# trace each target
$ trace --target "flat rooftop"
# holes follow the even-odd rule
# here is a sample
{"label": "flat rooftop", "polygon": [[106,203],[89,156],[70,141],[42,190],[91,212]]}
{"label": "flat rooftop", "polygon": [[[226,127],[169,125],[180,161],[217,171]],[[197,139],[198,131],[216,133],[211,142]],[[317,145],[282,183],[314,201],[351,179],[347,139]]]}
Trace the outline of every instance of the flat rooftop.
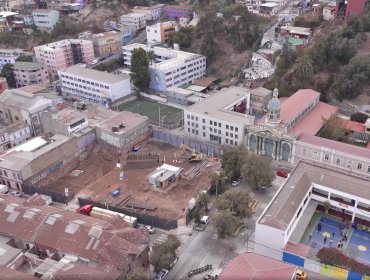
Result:
{"label": "flat rooftop", "polygon": [[65,125],[70,125],[79,121],[86,118],[87,120],[87,115],[82,112],[80,112],[73,108],[69,107],[68,108],[64,108],[56,113],[56,120],[61,123]]}
{"label": "flat rooftop", "polygon": [[42,48],[50,49],[50,50],[58,48],[61,48],[71,44],[81,44],[86,43],[91,44],[93,43],[89,40],[77,39],[65,39],[58,41],[49,43],[42,45],[36,46],[35,49]]}
{"label": "flat rooftop", "polygon": [[283,230],[286,230],[290,222],[296,214],[300,204],[304,199],[313,185],[314,184],[324,186],[340,192],[362,198],[370,201],[369,180],[346,173],[341,170],[335,170],[331,168],[300,161],[294,169],[284,185],[279,191],[273,200],[258,221],[258,223]]}
{"label": "flat rooftop", "polygon": [[144,49],[146,51],[152,51],[156,54],[168,58],[167,60],[157,63],[149,67],[156,69],[162,70],[166,70],[177,67],[186,62],[197,58],[204,57],[204,56],[197,54],[168,48],[158,47],[151,47],[144,44],[137,43],[123,46],[123,51],[128,50],[132,51],[133,49],[140,48]]}
{"label": "flat rooftop", "polygon": [[253,95],[263,97],[267,96],[272,93],[272,91],[263,87],[257,87],[259,88],[252,89],[250,90],[250,94]]}
{"label": "flat rooftop", "polygon": [[18,70],[31,71],[40,70],[43,66],[44,65],[40,63],[24,62],[16,62],[12,65],[14,65],[13,69]]}
{"label": "flat rooftop", "polygon": [[194,92],[194,91],[186,89],[181,88],[179,87],[173,86],[166,89],[168,90],[166,91],[171,92],[178,93],[184,95],[189,96],[195,93]]}
{"label": "flat rooftop", "polygon": [[[108,131],[111,133],[118,134],[122,134],[131,130],[145,122],[148,121],[148,117],[126,111],[122,111],[116,115],[96,125],[98,127],[101,129]],[[120,129],[116,132],[112,132],[112,127],[117,127],[117,128],[121,125],[125,126],[123,127],[125,128]]]}
{"label": "flat rooftop", "polygon": [[249,95],[249,90],[245,88],[235,87],[228,87],[230,88],[225,88],[211,95],[207,98],[185,109],[189,112],[198,113],[196,114],[206,115],[211,118],[218,119],[232,123],[236,123],[241,125],[252,124],[254,123],[254,116],[248,115],[226,110],[226,109],[239,102],[247,98],[248,93]]}
{"label": "flat rooftop", "polygon": [[114,84],[118,82],[120,82],[124,80],[129,79],[129,76],[124,74],[117,74],[119,75],[104,72],[88,68],[83,67],[79,65],[74,65],[67,68],[58,71],[58,74],[61,75],[64,73],[79,76],[79,77],[95,81],[98,81],[105,84]]}
{"label": "flat rooftop", "polygon": [[284,30],[288,31],[290,33],[294,33],[303,35],[307,35],[307,36],[311,34],[311,29],[309,28],[300,27],[290,26],[282,26],[281,29]]}

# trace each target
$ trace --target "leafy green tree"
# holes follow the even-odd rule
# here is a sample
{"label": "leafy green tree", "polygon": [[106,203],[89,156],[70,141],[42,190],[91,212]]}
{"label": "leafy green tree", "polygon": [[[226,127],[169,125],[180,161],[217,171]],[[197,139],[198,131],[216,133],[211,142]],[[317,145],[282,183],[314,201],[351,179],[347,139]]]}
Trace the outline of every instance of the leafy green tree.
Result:
{"label": "leafy green tree", "polygon": [[156,56],[153,50],[149,50],[148,52],[147,50],[147,55],[150,65],[151,65],[156,62]]}
{"label": "leafy green tree", "polygon": [[6,78],[7,82],[10,88],[11,87],[16,87],[16,83],[15,79],[14,74],[13,64],[9,63],[6,63],[3,67],[1,71],[1,73],[2,77]]}
{"label": "leafy green tree", "polygon": [[271,184],[272,180],[274,177],[274,173],[271,166],[271,157],[259,156],[254,154],[250,154],[246,159],[242,167],[241,172],[242,177],[249,185],[258,189],[259,188],[264,187]]}
{"label": "leafy green tree", "polygon": [[33,60],[32,56],[21,56],[17,58],[16,61],[17,62],[33,62]]}
{"label": "leafy green tree", "polygon": [[247,216],[248,214],[247,210],[247,206],[250,201],[250,198],[248,193],[246,190],[237,188],[234,188],[227,190],[224,194],[220,195],[217,201],[217,208],[220,210],[229,210],[234,215],[239,218],[243,218]]}
{"label": "leafy green tree", "polygon": [[313,74],[314,70],[313,64],[309,57],[306,55],[301,55],[297,60],[297,75],[301,78],[305,78]]}
{"label": "leafy green tree", "polygon": [[360,112],[358,112],[353,114],[352,114],[350,118],[353,122],[354,121],[361,123],[365,123],[368,118],[369,118],[368,115]]}
{"label": "leafy green tree", "polygon": [[347,129],[343,128],[342,122],[340,118],[339,118],[337,114],[333,114],[329,119],[323,119],[323,126],[320,131],[319,133],[320,137],[330,139],[341,142],[349,142],[349,137],[350,133]]}
{"label": "leafy green tree", "polygon": [[222,239],[231,236],[233,230],[239,221],[239,219],[233,215],[233,213],[229,210],[221,210],[223,211],[218,211],[214,216],[215,225],[218,236],[218,238]]}
{"label": "leafy green tree", "polygon": [[169,33],[168,45],[172,46],[174,44],[178,44],[181,46],[179,47],[188,48],[191,46],[192,41],[192,37],[194,33],[194,29],[191,25],[190,27],[185,27],[181,28],[176,32],[177,31]]}
{"label": "leafy green tree", "polygon": [[150,262],[153,266],[155,271],[157,272],[161,270],[162,269],[167,268],[174,259],[176,256],[176,250],[180,247],[181,243],[176,236],[172,235],[168,235],[167,241],[163,243],[158,243],[153,246],[149,258]]}
{"label": "leafy green tree", "polygon": [[208,203],[210,202],[210,198],[208,194],[206,193],[201,193],[197,199],[196,201],[195,208],[193,211],[193,217],[195,221],[195,222],[199,222],[201,217],[205,215],[208,210]]}
{"label": "leafy green tree", "polygon": [[216,173],[211,174],[211,194],[214,194],[219,195],[225,192],[229,187],[230,180],[229,179],[226,175],[225,172],[220,172],[220,174],[216,174]]}
{"label": "leafy green tree", "polygon": [[223,152],[222,159],[223,169],[224,171],[226,176],[232,181],[240,177],[241,173],[241,169],[244,164],[246,159],[248,156],[248,152],[245,146],[243,145],[239,145],[237,146],[225,146]]}
{"label": "leafy green tree", "polygon": [[149,62],[147,54],[145,50],[141,48],[135,48],[132,53],[131,64],[131,69],[130,67],[131,74],[131,78],[133,82],[134,85],[140,90],[146,89],[149,88],[150,82],[150,77]]}

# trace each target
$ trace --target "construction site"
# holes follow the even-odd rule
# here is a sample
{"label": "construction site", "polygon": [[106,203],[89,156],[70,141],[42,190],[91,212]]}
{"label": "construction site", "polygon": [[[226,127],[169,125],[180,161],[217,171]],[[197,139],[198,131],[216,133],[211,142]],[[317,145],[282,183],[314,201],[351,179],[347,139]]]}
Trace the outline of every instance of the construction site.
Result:
{"label": "construction site", "polygon": [[[66,188],[78,198],[79,197],[103,204],[107,207],[112,206],[142,213],[164,219],[179,220],[184,214],[190,199],[197,196],[201,190],[207,190],[210,186],[210,176],[220,164],[218,159],[211,158],[197,152],[190,147],[183,145],[179,148],[162,142],[151,140],[132,149],[132,151],[120,154],[98,146],[94,148],[87,158],[80,163],[78,167],[66,176],[58,180],[54,181],[50,178],[42,184],[52,191],[64,192]],[[169,170],[163,170],[165,166]],[[172,169],[177,171],[171,173]]]}

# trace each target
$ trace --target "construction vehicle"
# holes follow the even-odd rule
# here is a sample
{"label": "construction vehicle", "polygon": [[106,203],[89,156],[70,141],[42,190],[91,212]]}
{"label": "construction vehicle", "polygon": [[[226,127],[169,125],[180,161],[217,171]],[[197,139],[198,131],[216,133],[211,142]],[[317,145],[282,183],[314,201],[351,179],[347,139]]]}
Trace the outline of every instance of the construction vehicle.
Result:
{"label": "construction vehicle", "polygon": [[183,144],[180,147],[180,149],[184,151],[190,153],[189,162],[200,162],[206,157],[202,154],[197,153],[195,149]]}

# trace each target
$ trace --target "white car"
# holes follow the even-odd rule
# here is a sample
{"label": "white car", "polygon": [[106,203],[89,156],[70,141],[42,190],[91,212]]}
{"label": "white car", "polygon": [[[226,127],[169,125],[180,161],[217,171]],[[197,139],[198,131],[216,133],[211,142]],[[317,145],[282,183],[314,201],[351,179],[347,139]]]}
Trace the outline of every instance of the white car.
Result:
{"label": "white car", "polygon": [[236,187],[241,183],[241,179],[240,178],[232,182],[232,186],[235,187]]}
{"label": "white car", "polygon": [[169,270],[165,269],[163,269],[159,272],[158,273],[154,279],[156,280],[160,280],[164,279],[167,274],[168,274]]}
{"label": "white car", "polygon": [[98,63],[98,61],[99,60],[95,59],[93,61],[92,59],[91,65],[94,65]]}
{"label": "white car", "polygon": [[154,234],[156,231],[154,227],[150,226],[146,226],[147,229],[150,234]]}

